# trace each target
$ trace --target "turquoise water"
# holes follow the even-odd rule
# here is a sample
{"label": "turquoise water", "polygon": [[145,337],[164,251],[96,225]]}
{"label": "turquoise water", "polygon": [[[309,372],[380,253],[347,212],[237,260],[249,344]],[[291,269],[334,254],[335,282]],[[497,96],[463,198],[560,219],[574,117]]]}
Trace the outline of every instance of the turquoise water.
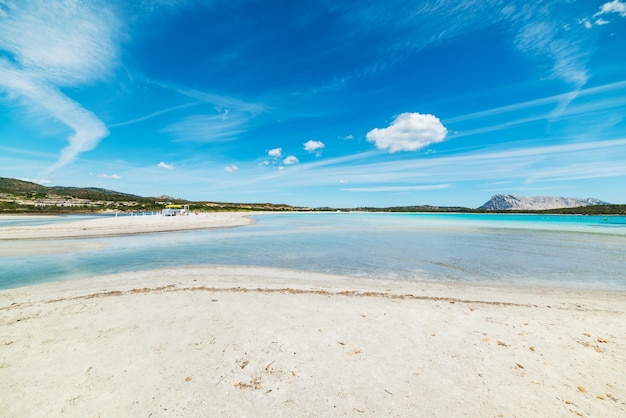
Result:
{"label": "turquoise water", "polygon": [[[247,227],[88,239],[106,245],[105,249],[89,252],[21,257],[0,257],[0,289],[44,282],[172,266],[213,264],[275,267],[358,276],[405,280],[460,281],[468,282],[614,290],[626,290],[626,217],[563,216],[493,214],[394,214],[372,213],[317,213],[313,214],[271,214],[255,216],[257,223]],[[63,245],[63,241],[50,241],[51,245]]]}

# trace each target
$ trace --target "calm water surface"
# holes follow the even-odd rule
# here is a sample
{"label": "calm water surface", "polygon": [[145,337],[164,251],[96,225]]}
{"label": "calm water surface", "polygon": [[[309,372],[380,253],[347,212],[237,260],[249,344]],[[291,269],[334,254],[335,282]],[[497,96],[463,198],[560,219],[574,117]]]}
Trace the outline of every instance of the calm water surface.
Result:
{"label": "calm water surface", "polygon": [[[328,273],[407,280],[457,281],[614,290],[626,290],[626,217],[563,216],[492,214],[426,214],[327,213],[323,214],[272,214],[255,216],[256,225],[238,228],[88,239],[108,245],[105,249],[90,252],[19,257],[0,257],[0,289],[42,282],[172,266],[214,264],[278,267]],[[50,241],[50,245],[64,245],[62,240]]]}

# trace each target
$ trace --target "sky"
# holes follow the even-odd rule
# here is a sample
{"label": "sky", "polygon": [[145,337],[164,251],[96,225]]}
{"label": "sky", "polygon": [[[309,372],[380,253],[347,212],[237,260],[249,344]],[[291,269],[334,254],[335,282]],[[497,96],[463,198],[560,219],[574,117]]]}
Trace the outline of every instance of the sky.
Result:
{"label": "sky", "polygon": [[612,203],[626,203],[626,0],[507,1],[503,0],[319,0],[315,1],[253,0],[0,0],[0,177],[18,178],[50,186],[98,187],[145,196],[167,196],[199,201],[278,203],[314,207],[376,207],[424,205],[479,207],[493,195],[592,197]]}

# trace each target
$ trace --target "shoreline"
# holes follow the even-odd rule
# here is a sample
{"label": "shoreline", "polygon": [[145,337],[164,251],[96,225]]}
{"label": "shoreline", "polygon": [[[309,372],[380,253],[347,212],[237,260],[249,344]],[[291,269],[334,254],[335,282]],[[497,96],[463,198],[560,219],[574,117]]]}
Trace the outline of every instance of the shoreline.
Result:
{"label": "shoreline", "polygon": [[622,377],[626,355],[626,296],[624,292],[526,288],[455,283],[417,282],[358,278],[271,268],[216,266],[186,266],[48,283],[0,291],[0,408],[12,416],[68,414],[74,416],[172,415],[309,416],[337,415],[358,416],[509,416],[513,415],[590,416],[623,416],[626,411],[626,383]]}

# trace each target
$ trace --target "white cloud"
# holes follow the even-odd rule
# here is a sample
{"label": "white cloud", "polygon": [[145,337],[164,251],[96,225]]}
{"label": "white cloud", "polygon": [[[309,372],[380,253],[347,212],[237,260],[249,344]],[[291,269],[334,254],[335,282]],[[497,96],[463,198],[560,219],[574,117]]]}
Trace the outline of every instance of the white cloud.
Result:
{"label": "white cloud", "polygon": [[239,168],[235,165],[230,165],[232,166],[228,166],[224,167],[224,170],[230,173],[233,173],[239,170]]}
{"label": "white cloud", "polygon": [[282,148],[278,147],[280,148],[275,148],[268,151],[268,156],[275,158],[280,158],[282,155]]}
{"label": "white cloud", "polygon": [[622,17],[626,17],[626,3],[623,3],[619,0],[614,0],[604,4],[600,7],[600,11],[593,15],[595,17],[610,13],[617,13]]}
{"label": "white cloud", "polygon": [[308,152],[315,152],[324,148],[325,144],[320,141],[310,140],[305,143],[304,144],[304,149]]}
{"label": "white cloud", "polygon": [[157,166],[162,168],[170,170],[174,168],[174,166],[170,164],[168,164],[164,162],[160,162]]}
{"label": "white cloud", "polygon": [[402,151],[414,151],[425,147],[433,143],[443,142],[447,134],[447,130],[442,124],[438,118],[430,114],[410,113],[403,113],[396,117],[389,127],[380,129],[376,128],[367,133],[366,137],[368,142],[374,143],[378,149],[387,150],[391,153]]}
{"label": "white cloud", "polygon": [[116,39],[121,30],[119,22],[112,12],[105,7],[90,2],[33,0],[13,3],[2,2],[0,6],[0,49],[5,51],[0,62],[0,89],[7,91],[9,98],[20,101],[33,114],[46,114],[66,125],[75,132],[68,138],[69,145],[62,150],[60,158],[48,171],[52,171],[71,162],[81,153],[94,148],[109,133],[105,126],[96,116],[61,92],[60,87],[73,87],[105,79],[110,75],[118,60]]}
{"label": "white cloud", "polygon": [[116,174],[109,175],[107,174],[100,174],[96,176],[100,178],[111,179],[121,179],[122,177]]}
{"label": "white cloud", "polygon": [[299,161],[297,157],[293,156],[288,156],[288,157],[284,159],[283,163],[287,165],[297,164]]}
{"label": "white cloud", "polygon": [[34,179],[20,178],[20,180],[40,184],[47,184],[51,183],[51,180],[47,179]]}

